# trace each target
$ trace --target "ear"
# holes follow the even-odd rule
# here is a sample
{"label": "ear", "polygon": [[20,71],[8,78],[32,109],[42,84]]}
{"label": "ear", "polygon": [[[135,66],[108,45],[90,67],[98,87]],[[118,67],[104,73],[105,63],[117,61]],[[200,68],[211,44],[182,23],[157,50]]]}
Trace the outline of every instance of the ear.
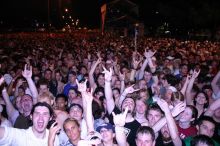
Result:
{"label": "ear", "polygon": [[195,120],[195,118],[193,118],[190,120],[191,122]]}
{"label": "ear", "polygon": [[115,134],[114,132],[113,135],[114,139],[116,135]]}
{"label": "ear", "polygon": [[199,126],[197,124],[196,127],[197,131],[199,131]]}

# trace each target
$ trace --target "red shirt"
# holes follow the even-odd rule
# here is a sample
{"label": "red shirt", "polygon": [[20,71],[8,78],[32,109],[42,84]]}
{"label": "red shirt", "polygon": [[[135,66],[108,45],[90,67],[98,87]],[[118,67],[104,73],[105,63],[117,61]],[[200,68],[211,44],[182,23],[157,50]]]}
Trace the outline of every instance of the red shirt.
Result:
{"label": "red shirt", "polygon": [[197,130],[195,126],[190,126],[189,128],[185,129],[182,128],[177,124],[178,131],[181,138],[184,137],[184,139],[190,136],[195,136],[197,134]]}

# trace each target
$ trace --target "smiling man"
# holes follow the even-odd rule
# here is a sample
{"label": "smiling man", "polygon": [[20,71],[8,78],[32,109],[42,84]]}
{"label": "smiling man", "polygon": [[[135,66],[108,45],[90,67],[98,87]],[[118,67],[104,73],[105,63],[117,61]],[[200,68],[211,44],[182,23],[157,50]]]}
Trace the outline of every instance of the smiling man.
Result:
{"label": "smiling man", "polygon": [[[38,102],[40,103],[35,104],[32,109],[31,112],[31,117],[33,124],[34,125],[25,130],[13,128],[5,127],[0,127],[0,145],[3,146],[9,146],[7,145],[16,146],[47,146],[48,144],[48,138],[49,132],[46,128],[48,123],[51,118],[52,114],[53,116],[53,111],[51,107],[47,103],[43,102]],[[54,146],[58,146],[59,144],[58,138],[56,138],[55,141]]]}

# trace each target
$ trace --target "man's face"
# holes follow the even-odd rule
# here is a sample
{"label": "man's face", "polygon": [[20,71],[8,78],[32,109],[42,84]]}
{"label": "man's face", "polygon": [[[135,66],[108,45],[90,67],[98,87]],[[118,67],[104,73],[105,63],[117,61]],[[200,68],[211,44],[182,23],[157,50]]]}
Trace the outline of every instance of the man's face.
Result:
{"label": "man's face", "polygon": [[82,120],[82,116],[83,114],[81,109],[77,106],[73,106],[70,110],[69,113],[70,117],[73,118],[74,118],[79,121]]}
{"label": "man's face", "polygon": [[208,121],[203,121],[201,125],[199,127],[198,133],[199,131],[198,135],[199,134],[205,135],[211,138],[213,136],[215,128],[215,125],[212,123]]}
{"label": "man's face", "polygon": [[49,91],[47,85],[40,85],[39,90],[39,94],[48,92]]}
{"label": "man's face", "polygon": [[74,141],[80,138],[80,128],[75,122],[71,121],[70,121],[65,124],[64,125],[64,129],[68,137],[71,141]]}
{"label": "man's face", "polygon": [[57,81],[61,81],[62,78],[60,73],[58,71],[55,75],[55,77]]}
{"label": "man's face", "polygon": [[162,113],[160,111],[152,109],[151,108],[148,112],[147,118],[149,122],[149,125],[152,126],[156,124],[161,118],[162,117]]}
{"label": "man's face", "polygon": [[145,134],[140,133],[136,135],[138,136],[137,137],[135,141],[136,141],[136,145],[139,146],[154,146],[155,145],[155,141],[153,141],[152,136],[150,134],[144,133]]}
{"label": "man's face", "polygon": [[147,108],[146,103],[145,105],[144,101],[140,100],[136,100],[136,112],[140,114],[145,114],[145,112]]}
{"label": "man's face", "polygon": [[122,106],[122,111],[125,111],[125,108],[128,107],[128,113],[132,113],[134,110],[135,105],[134,100],[130,98],[127,98],[123,101]]}
{"label": "man's face", "polygon": [[144,78],[146,82],[149,82],[152,76],[153,75],[149,72],[145,71],[144,74]]}
{"label": "man's face", "polygon": [[32,97],[28,95],[23,95],[25,96],[22,96],[20,103],[21,101],[21,106],[24,112],[30,112],[32,108],[33,104],[33,102]]}
{"label": "man's face", "polygon": [[193,114],[191,109],[188,107],[186,107],[184,111],[180,114],[179,119],[180,122],[188,122],[193,121],[192,114]]}
{"label": "man's face", "polygon": [[51,80],[52,74],[52,72],[48,71],[46,71],[44,75],[45,79],[50,80]]}
{"label": "man's face", "polygon": [[110,129],[102,128],[100,131],[101,137],[102,135],[102,139],[104,142],[108,142],[113,140],[114,134],[112,130]]}
{"label": "man's face", "polygon": [[170,134],[167,123],[166,125],[164,125],[161,129],[162,138],[164,142],[168,142],[171,141],[171,137]]}
{"label": "man's face", "polygon": [[32,116],[33,126],[33,131],[34,131],[40,134],[40,133],[44,133],[46,129],[48,123],[50,119],[50,113],[48,108],[44,106],[40,106],[36,107],[34,111]]}
{"label": "man's face", "polygon": [[69,82],[74,83],[75,83],[76,77],[75,75],[71,74],[70,73],[68,77],[69,81]]}

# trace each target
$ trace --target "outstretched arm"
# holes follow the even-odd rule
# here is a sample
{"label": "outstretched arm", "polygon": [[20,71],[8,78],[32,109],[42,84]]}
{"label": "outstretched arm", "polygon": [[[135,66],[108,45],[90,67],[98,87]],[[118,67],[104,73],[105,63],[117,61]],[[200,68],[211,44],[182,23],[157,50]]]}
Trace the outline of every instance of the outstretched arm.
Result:
{"label": "outstretched arm", "polygon": [[209,116],[213,116],[215,110],[219,108],[220,106],[220,98],[216,100],[208,107],[208,109],[205,113],[205,115]]}
{"label": "outstretched arm", "polygon": [[76,81],[78,88],[79,92],[80,91],[82,95],[83,107],[84,113],[84,117],[86,121],[88,132],[93,132],[94,130],[94,121],[92,113],[92,105],[93,97],[92,92],[93,94],[92,88],[90,92],[87,91],[87,84],[86,86],[87,80],[85,82],[79,83],[77,79]]}
{"label": "outstretched arm", "polygon": [[2,95],[5,102],[6,106],[7,115],[9,116],[10,120],[14,126],[15,121],[19,115],[18,111],[17,111],[11,102],[9,98],[9,96],[5,87],[2,91]]}
{"label": "outstretched arm", "polygon": [[165,100],[161,99],[159,101],[158,99],[158,104],[164,112],[165,113],[165,117],[167,122],[168,130],[169,128],[170,135],[175,146],[182,146],[182,142],[178,134],[178,130],[175,122],[171,114],[168,104]]}
{"label": "outstretched arm", "polygon": [[135,84],[132,85],[126,88],[122,94],[121,95],[119,99],[119,107],[121,107],[121,105],[124,99],[126,98],[127,94],[133,93],[140,90],[141,89],[134,89],[134,86]]}
{"label": "outstretched arm", "polygon": [[191,94],[191,93],[193,86],[194,83],[196,78],[197,78],[200,72],[200,70],[198,71],[194,70],[191,78],[187,87],[186,92],[186,101],[187,105],[192,105],[193,103],[192,104],[193,99],[191,98],[193,98]]}
{"label": "outstretched arm", "polygon": [[180,92],[184,95],[185,98],[186,95],[186,90],[189,83],[190,76],[188,75],[187,74],[186,80]]}
{"label": "outstretched arm", "polygon": [[101,59],[102,61],[101,57],[99,58],[98,59],[95,63],[94,66],[93,64],[89,73],[89,81],[91,88],[95,89],[97,86],[95,82],[94,76],[93,75],[95,71],[95,70],[99,63],[101,63]]}
{"label": "outstretched arm", "polygon": [[213,79],[211,83],[212,88],[215,95],[217,95],[220,89],[218,85],[217,87],[217,82],[220,78],[220,71],[218,71],[218,72],[214,78]]}
{"label": "outstretched arm", "polygon": [[124,130],[125,121],[128,110],[128,108],[126,108],[124,112],[120,114],[117,114],[117,115],[113,112],[112,112],[114,124],[115,124],[115,128],[116,140],[119,146],[125,146],[129,145],[127,143],[126,136],[124,131],[125,129]]}
{"label": "outstretched arm", "polygon": [[38,92],[35,84],[31,77],[32,77],[32,67],[31,65],[29,70],[27,67],[27,64],[26,64],[23,71],[22,72],[23,77],[26,79],[32,95],[33,97],[33,102],[34,104],[37,103]]}
{"label": "outstretched arm", "polygon": [[103,66],[104,71],[103,72],[105,75],[105,86],[104,90],[106,99],[107,110],[109,114],[111,114],[115,106],[115,103],[113,97],[111,86],[112,72],[113,72],[111,68],[110,67],[110,71],[109,71],[104,67]]}

